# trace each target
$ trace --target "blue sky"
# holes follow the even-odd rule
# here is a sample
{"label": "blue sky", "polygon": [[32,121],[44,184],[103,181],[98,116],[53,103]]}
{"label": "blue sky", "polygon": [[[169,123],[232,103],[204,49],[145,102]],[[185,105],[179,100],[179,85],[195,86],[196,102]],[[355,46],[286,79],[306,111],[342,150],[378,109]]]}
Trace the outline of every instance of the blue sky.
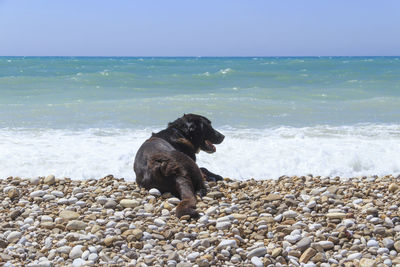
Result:
{"label": "blue sky", "polygon": [[140,1],[117,0],[113,1],[93,0],[0,0],[0,56],[190,56],[359,56],[400,55],[400,1],[342,0],[329,1],[319,0],[302,1],[298,0],[272,1],[262,0],[219,0],[185,1],[147,0]]}

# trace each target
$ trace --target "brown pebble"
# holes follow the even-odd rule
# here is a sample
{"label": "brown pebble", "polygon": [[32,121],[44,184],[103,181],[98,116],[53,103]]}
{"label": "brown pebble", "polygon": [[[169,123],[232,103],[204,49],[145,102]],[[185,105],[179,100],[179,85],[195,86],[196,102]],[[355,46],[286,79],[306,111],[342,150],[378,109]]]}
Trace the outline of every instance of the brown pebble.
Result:
{"label": "brown pebble", "polygon": [[316,250],[310,247],[309,249],[308,247],[308,249],[304,251],[299,260],[302,263],[306,263],[316,254]]}

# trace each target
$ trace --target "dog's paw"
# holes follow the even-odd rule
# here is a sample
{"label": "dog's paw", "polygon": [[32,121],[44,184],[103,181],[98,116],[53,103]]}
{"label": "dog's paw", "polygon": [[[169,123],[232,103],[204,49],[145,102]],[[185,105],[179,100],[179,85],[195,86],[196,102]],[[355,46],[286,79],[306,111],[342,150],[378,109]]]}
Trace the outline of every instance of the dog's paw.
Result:
{"label": "dog's paw", "polygon": [[179,219],[180,218],[185,215],[189,215],[191,219],[192,218],[196,219],[200,217],[199,213],[195,210],[195,207],[188,205],[187,204],[185,200],[182,200],[178,205],[176,209],[176,215]]}
{"label": "dog's paw", "polygon": [[207,177],[206,175],[206,180],[209,182],[213,182],[222,181],[223,179],[223,177],[219,175],[208,175]]}
{"label": "dog's paw", "polygon": [[202,197],[203,197],[207,195],[207,189],[203,188],[204,189],[200,189],[198,192],[201,198]]}
{"label": "dog's paw", "polygon": [[215,181],[222,181],[223,179],[223,177],[219,175],[215,175],[214,177]]}

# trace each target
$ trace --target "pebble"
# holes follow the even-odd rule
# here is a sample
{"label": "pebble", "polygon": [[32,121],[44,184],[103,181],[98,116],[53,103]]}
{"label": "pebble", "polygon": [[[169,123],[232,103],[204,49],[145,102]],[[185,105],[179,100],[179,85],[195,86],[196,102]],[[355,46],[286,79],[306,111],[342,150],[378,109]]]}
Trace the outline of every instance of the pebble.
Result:
{"label": "pebble", "polygon": [[347,260],[351,260],[349,261],[357,259],[361,259],[363,255],[361,254],[363,253],[353,253],[349,255],[348,254]]}
{"label": "pebble", "polygon": [[343,219],[343,224],[348,228],[350,228],[355,225],[355,222],[351,219],[345,219],[344,221]]}
{"label": "pebble", "polygon": [[228,247],[237,247],[237,243],[236,240],[222,240],[219,244],[217,248],[222,249]]}
{"label": "pebble", "polygon": [[21,238],[22,234],[21,232],[17,231],[12,231],[14,232],[10,232],[7,236],[7,241],[10,243],[16,242]]}
{"label": "pebble", "polygon": [[251,263],[255,266],[253,267],[263,267],[264,265],[260,258],[256,257],[254,257],[251,259]]}
{"label": "pebble", "polygon": [[87,264],[86,261],[80,258],[78,258],[74,260],[72,264],[73,267],[78,267],[85,266]]}
{"label": "pebble", "polygon": [[31,198],[40,197],[44,196],[46,193],[47,192],[42,190],[38,190],[36,191],[35,191],[31,193],[30,192],[30,196]]}
{"label": "pebble", "polygon": [[252,250],[247,254],[247,258],[250,259],[255,256],[258,257],[263,257],[266,253],[267,255],[267,251],[266,247],[258,247],[260,248],[256,248]]}
{"label": "pebble", "polygon": [[342,219],[346,217],[346,214],[344,213],[338,212],[335,212],[331,213],[325,214],[327,215],[325,216],[331,219]]}
{"label": "pebble", "polygon": [[363,257],[360,261],[360,266],[365,267],[374,267],[376,265],[376,261],[372,259],[364,258]]}
{"label": "pebble", "polygon": [[219,230],[229,229],[230,228],[232,224],[231,223],[226,221],[221,221],[223,222],[219,222],[216,224],[216,228]]}
{"label": "pebble", "polygon": [[69,258],[72,259],[80,258],[81,257],[83,253],[82,249],[82,245],[76,245],[78,246],[74,246],[71,250],[69,254]]}
{"label": "pebble", "polygon": [[320,241],[318,244],[324,249],[326,250],[331,249],[334,247],[334,243],[330,241]]}
{"label": "pebble", "polygon": [[310,247],[311,248],[309,248],[304,251],[299,259],[299,262],[304,263],[306,263],[317,253],[316,250]]}
{"label": "pebble", "polygon": [[384,238],[382,242],[383,242],[383,244],[386,248],[391,249],[394,247],[394,243],[393,239],[389,238]]}
{"label": "pebble", "polygon": [[298,213],[297,215],[297,212],[290,210],[284,212],[283,213],[282,215],[287,218],[293,218],[297,217]]}
{"label": "pebble", "polygon": [[389,192],[393,193],[397,191],[399,189],[399,185],[396,183],[391,183],[388,188]]}
{"label": "pebble", "polygon": [[173,198],[169,198],[168,201],[169,204],[178,205],[180,203],[180,199],[179,199],[175,197],[171,197]]}
{"label": "pebble", "polygon": [[35,177],[30,179],[30,183],[33,185],[38,185],[40,181],[40,177]]}
{"label": "pebble", "polygon": [[383,263],[384,265],[388,266],[392,266],[392,260],[390,259],[385,259]]}
{"label": "pebble", "polygon": [[86,228],[87,226],[88,225],[84,222],[76,220],[73,220],[67,223],[69,224],[66,225],[66,229],[71,230],[82,230]]}
{"label": "pebble", "polygon": [[216,213],[218,209],[218,207],[213,206],[209,207],[205,212],[205,214],[207,214],[209,216],[215,214],[216,214]]}
{"label": "pebble", "polygon": [[134,208],[138,206],[139,206],[140,203],[138,201],[131,199],[123,199],[120,201],[120,205],[125,208]]}
{"label": "pebble", "polygon": [[379,247],[379,243],[375,240],[372,239],[368,241],[367,244],[368,247]]}
{"label": "pebble", "polygon": [[302,238],[300,241],[299,240],[296,244],[297,249],[300,249],[298,250],[303,251],[309,247],[310,247],[310,246],[312,242],[311,238],[307,237]]}
{"label": "pebble", "polygon": [[0,260],[5,266],[105,266],[250,266],[257,264],[261,266],[349,266],[353,264],[364,266],[395,266],[400,263],[398,256],[400,252],[400,221],[396,201],[400,196],[400,190],[388,191],[389,184],[399,184],[399,178],[392,176],[343,179],[307,175],[302,177],[292,177],[284,176],[276,180],[252,180],[231,182],[228,178],[221,182],[207,183],[208,193],[204,198],[197,198],[197,208],[201,218],[179,220],[174,213],[180,200],[168,193],[160,194],[154,189],[148,191],[138,187],[136,183],[112,177],[85,180],[57,179],[47,185],[47,178],[38,178],[36,184],[25,178],[10,178],[0,179]]}
{"label": "pebble", "polygon": [[190,253],[187,257],[188,260],[193,262],[194,261],[200,256],[200,253],[198,252],[192,252],[194,253]]}
{"label": "pebble", "polygon": [[155,188],[153,188],[149,190],[149,194],[155,196],[161,196],[161,192],[157,189]]}
{"label": "pebble", "polygon": [[59,217],[63,219],[68,221],[71,220],[78,219],[80,217],[79,213],[73,211],[67,210],[62,210],[59,215]]}
{"label": "pebble", "polygon": [[88,256],[88,260],[94,262],[96,262],[97,261],[99,257],[97,253],[92,253]]}
{"label": "pebble", "polygon": [[117,206],[117,202],[115,200],[111,199],[110,199],[104,204],[104,208],[109,209],[113,209]]}
{"label": "pebble", "polygon": [[166,224],[166,222],[164,220],[157,218],[154,220],[155,225],[159,226],[160,227],[167,225]]}
{"label": "pebble", "polygon": [[52,185],[56,182],[55,177],[54,175],[51,175],[47,176],[45,179],[44,177],[43,183],[48,185]]}
{"label": "pebble", "polygon": [[284,239],[292,244],[296,243],[297,242],[301,239],[301,235],[300,234],[296,234],[294,235],[289,235],[285,236],[285,238]]}

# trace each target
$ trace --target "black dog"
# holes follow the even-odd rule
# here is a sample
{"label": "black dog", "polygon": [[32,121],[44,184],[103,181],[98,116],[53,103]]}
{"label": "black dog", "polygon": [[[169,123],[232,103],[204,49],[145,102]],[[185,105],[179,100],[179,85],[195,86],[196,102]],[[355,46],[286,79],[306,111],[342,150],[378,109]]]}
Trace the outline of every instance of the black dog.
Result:
{"label": "black dog", "polygon": [[210,121],[206,118],[202,116],[193,114],[185,114],[184,116],[168,124],[167,128],[157,133],[153,133],[151,138],[145,141],[139,149],[135,157],[134,168],[138,185],[147,189],[156,188],[162,192],[170,192],[181,200],[176,209],[176,214],[179,218],[184,215],[189,215],[192,217],[198,217],[199,215],[196,210],[196,199],[195,192],[200,192],[201,196],[206,194],[206,188],[204,183],[204,179],[211,181],[222,180],[222,177],[211,172],[204,168],[199,168],[195,162],[197,158],[195,154],[202,150],[209,153],[213,153],[217,150],[213,144],[219,144],[224,140],[224,136],[213,128]]}

